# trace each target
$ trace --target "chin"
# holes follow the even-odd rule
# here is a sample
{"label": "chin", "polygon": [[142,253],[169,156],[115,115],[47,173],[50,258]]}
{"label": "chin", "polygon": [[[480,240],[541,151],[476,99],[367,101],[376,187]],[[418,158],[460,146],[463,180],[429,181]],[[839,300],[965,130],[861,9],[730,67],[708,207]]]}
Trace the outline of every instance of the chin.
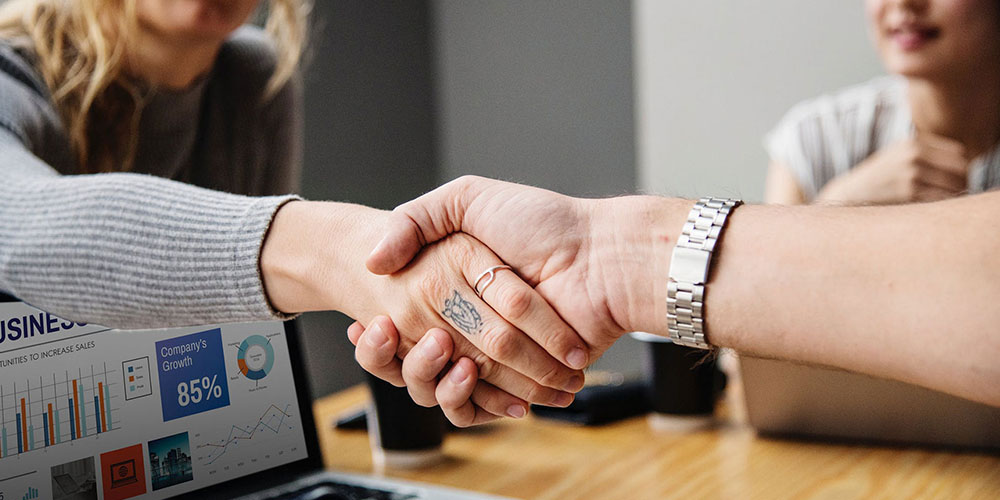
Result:
{"label": "chin", "polygon": [[938,71],[926,64],[920,62],[906,61],[890,61],[885,64],[886,68],[889,73],[911,78],[928,78],[940,73]]}
{"label": "chin", "polygon": [[138,4],[140,20],[156,30],[170,37],[182,38],[190,40],[223,40],[248,20],[258,2],[257,0],[143,0]]}
{"label": "chin", "polygon": [[948,66],[941,64],[937,57],[933,57],[929,54],[917,53],[910,52],[906,53],[895,52],[888,54],[883,54],[882,60],[888,72],[910,78],[937,78],[946,75],[949,70]]}

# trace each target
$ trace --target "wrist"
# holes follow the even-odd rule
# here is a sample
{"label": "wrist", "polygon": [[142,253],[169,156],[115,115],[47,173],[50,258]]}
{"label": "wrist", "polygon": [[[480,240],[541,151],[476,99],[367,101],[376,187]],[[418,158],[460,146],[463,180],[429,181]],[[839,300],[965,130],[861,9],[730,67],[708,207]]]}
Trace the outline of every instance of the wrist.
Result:
{"label": "wrist", "polygon": [[667,336],[666,305],[667,283],[671,253],[693,203],[688,200],[650,196],[629,196],[613,199],[595,200],[592,207],[593,219],[591,232],[592,251],[595,256],[596,275],[603,278],[607,305],[611,316],[624,332],[641,331]]}
{"label": "wrist", "polygon": [[272,306],[279,311],[290,313],[319,310],[349,310],[351,304],[363,299],[360,292],[370,289],[367,282],[371,279],[364,266],[365,257],[378,241],[386,212],[361,206],[342,203],[297,201],[286,204],[276,213],[262,247],[260,259],[261,274],[266,294]]}

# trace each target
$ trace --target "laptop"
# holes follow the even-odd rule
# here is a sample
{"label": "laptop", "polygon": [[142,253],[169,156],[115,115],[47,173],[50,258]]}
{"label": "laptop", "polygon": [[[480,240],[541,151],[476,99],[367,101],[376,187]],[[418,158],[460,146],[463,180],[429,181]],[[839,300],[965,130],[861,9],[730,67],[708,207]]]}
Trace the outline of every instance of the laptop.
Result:
{"label": "laptop", "polygon": [[299,335],[293,322],[262,322],[137,331],[123,331],[67,321],[20,302],[0,302],[0,498],[117,500],[131,498],[285,499],[289,500],[394,499],[484,500],[498,497],[385,478],[324,471]]}
{"label": "laptop", "polygon": [[901,444],[916,444],[943,447],[1000,450],[1000,409],[918,386],[835,369],[741,355],[739,359],[748,420],[762,434],[819,437],[834,439]]}

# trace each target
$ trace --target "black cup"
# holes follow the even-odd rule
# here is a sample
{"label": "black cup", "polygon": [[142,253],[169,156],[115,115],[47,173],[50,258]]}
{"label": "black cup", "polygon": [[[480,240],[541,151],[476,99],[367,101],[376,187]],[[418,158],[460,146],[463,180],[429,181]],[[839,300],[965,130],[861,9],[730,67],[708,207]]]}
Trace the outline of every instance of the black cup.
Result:
{"label": "black cup", "polygon": [[368,384],[371,391],[372,403],[368,412],[368,427],[373,456],[373,461],[376,468],[403,469],[425,467],[441,461],[443,457],[442,444],[446,429],[446,419],[439,407],[428,408],[422,407],[413,402],[405,388],[399,388],[368,374]]}
{"label": "black cup", "polygon": [[707,351],[674,344],[667,338],[646,334],[632,335],[636,338],[645,341],[646,347],[644,367],[648,382],[647,393],[653,414],[649,422],[655,427],[670,430],[692,430],[713,425],[715,405],[719,391],[721,374],[717,368],[714,356]]}

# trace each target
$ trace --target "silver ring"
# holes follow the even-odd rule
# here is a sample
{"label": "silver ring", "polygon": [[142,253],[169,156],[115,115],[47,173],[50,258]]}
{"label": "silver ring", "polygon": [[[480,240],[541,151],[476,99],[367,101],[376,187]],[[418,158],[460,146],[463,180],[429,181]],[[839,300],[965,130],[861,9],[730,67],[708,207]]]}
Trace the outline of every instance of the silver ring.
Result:
{"label": "silver ring", "polygon": [[[507,265],[499,265],[491,267],[479,274],[474,283],[474,289],[477,295],[481,298],[485,290],[494,280],[496,275],[496,271],[504,269],[511,270],[513,269]],[[487,279],[483,284],[481,291],[479,287],[480,283],[485,278]]]}

